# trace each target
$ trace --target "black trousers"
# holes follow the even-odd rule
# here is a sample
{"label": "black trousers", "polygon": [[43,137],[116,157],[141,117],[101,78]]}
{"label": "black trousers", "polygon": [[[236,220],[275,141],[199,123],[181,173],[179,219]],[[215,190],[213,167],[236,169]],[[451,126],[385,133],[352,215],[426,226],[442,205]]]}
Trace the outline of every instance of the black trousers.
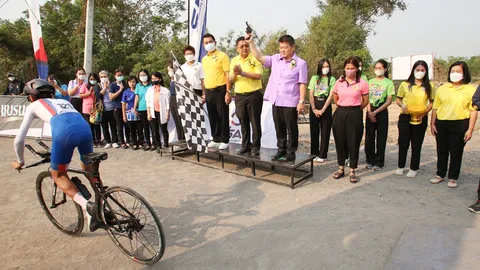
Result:
{"label": "black trousers", "polygon": [[137,146],[143,144],[143,133],[141,127],[140,121],[128,121],[127,124],[129,133],[126,135],[130,137],[129,138],[130,144],[133,146]]}
{"label": "black trousers", "polygon": [[383,167],[385,163],[385,153],[388,134],[389,120],[388,108],[376,114],[376,122],[371,122],[367,112],[366,121],[365,150],[367,164],[373,165],[374,166]]}
{"label": "black trousers", "polygon": [[[312,110],[310,110],[309,118],[310,126],[310,131],[311,147],[310,154],[326,160],[327,157],[330,138],[333,119],[332,116],[332,107],[330,104],[327,108],[322,116],[316,117]],[[315,99],[315,107],[319,109],[323,108],[326,99],[322,101]]]}
{"label": "black trousers", "polygon": [[177,101],[176,96],[171,96],[170,101],[170,109],[171,115],[175,123],[176,130],[177,134],[178,140],[185,140],[185,136],[183,131],[183,127],[181,123],[181,119],[178,110],[178,105]]}
{"label": "black trousers", "polygon": [[103,112],[102,121],[102,129],[105,141],[108,143],[118,143],[117,130],[116,123],[114,115],[114,111],[110,111],[105,111]]}
{"label": "black trousers", "polygon": [[83,114],[82,111],[82,106],[83,100],[80,98],[71,98],[70,102],[73,106],[79,113]]}
{"label": "black trousers", "polygon": [[90,117],[90,114],[82,114],[89,125],[91,129],[93,141],[94,144],[99,144],[101,139],[101,128],[99,124],[93,124],[89,121]]}
{"label": "black trousers", "polygon": [[144,142],[141,142],[141,144],[144,144],[151,147],[152,143],[150,139],[150,131],[151,129],[150,124],[148,120],[148,116],[147,111],[139,111],[141,127],[143,131],[143,136]]}
{"label": "black trousers", "polygon": [[164,142],[164,147],[168,147],[169,138],[168,127],[168,122],[164,124],[161,124],[160,116],[160,112],[155,111],[155,118],[152,118],[151,123],[152,124],[153,136],[155,143],[158,147],[161,147],[162,145],[160,137],[160,128],[161,130]]}
{"label": "black trousers", "polygon": [[[243,95],[238,93],[235,98],[236,114],[240,122],[242,135],[242,147],[246,147],[260,150],[261,144],[261,115],[263,104],[263,96],[260,90]],[[250,124],[253,132],[253,142],[250,141],[251,135]]]}
{"label": "black trousers", "polygon": [[213,89],[206,90],[206,101],[208,114],[211,130],[212,137],[214,142],[221,143],[229,143],[229,107],[225,102],[226,88],[226,84]]}
{"label": "black trousers", "polygon": [[297,151],[298,147],[298,142],[299,134],[297,120],[298,122],[298,113],[296,107],[283,107],[272,105],[272,111],[276,133],[278,151],[285,152],[288,154],[293,154]]}
{"label": "black trousers", "polygon": [[203,92],[202,89],[194,89],[194,91],[197,95],[202,96]]}
{"label": "black trousers", "polygon": [[421,153],[421,151],[427,127],[428,119],[427,115],[422,119],[422,123],[418,125],[411,125],[410,122],[411,116],[406,114],[400,114],[398,123],[399,135],[398,142],[399,146],[398,163],[398,168],[404,168],[406,164],[407,154],[409,148],[411,143],[412,152],[411,156],[410,169],[415,171],[419,169]]}
{"label": "black trousers", "polygon": [[128,143],[130,142],[129,133],[130,135],[129,127],[123,120],[123,112],[121,108],[117,108],[119,109],[114,109],[114,116],[116,124],[117,131],[118,137],[118,142],[123,145],[126,141]]}
{"label": "black trousers", "polygon": [[349,158],[350,168],[354,169],[358,168],[359,150],[364,131],[363,118],[363,113],[361,107],[359,106],[346,107],[338,106],[333,116],[333,132],[337,154],[337,161],[339,166],[344,166],[346,158]]}
{"label": "black trousers", "polygon": [[448,167],[448,179],[458,180],[460,172],[464,147],[467,144],[464,142],[464,138],[469,126],[469,119],[461,120],[454,120],[450,121],[446,120],[439,120],[437,119],[435,123],[438,132],[436,136],[437,150],[437,175],[443,178],[447,175],[447,167],[450,156],[450,163]]}

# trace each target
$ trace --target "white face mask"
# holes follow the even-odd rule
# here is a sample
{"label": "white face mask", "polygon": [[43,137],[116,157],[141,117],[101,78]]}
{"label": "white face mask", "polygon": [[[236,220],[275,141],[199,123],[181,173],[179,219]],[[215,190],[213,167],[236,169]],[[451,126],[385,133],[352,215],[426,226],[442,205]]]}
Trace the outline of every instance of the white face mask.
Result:
{"label": "white face mask", "polygon": [[117,79],[116,80],[119,82],[123,81],[124,77],[125,76],[119,76],[115,78]]}
{"label": "white face mask", "polygon": [[8,77],[8,80],[12,82],[15,80],[15,77]]}
{"label": "white face mask", "polygon": [[147,82],[148,80],[148,76],[140,76],[139,78],[141,82]]}
{"label": "white face mask", "polygon": [[383,76],[385,74],[385,70],[374,70],[375,75],[381,77],[379,76]]}
{"label": "white face mask", "polygon": [[171,70],[169,70],[168,73],[169,77],[173,77],[174,76],[174,72]]}
{"label": "white face mask", "polygon": [[414,75],[417,80],[422,80],[425,76],[425,72],[417,71],[416,72],[415,70]]}
{"label": "white face mask", "polygon": [[453,73],[450,73],[450,81],[455,83],[461,81],[463,78],[463,74],[459,73],[455,73],[457,72]]}
{"label": "white face mask", "polygon": [[195,58],[195,56],[190,54],[189,55],[185,55],[185,58],[187,62],[190,62],[194,60]]}
{"label": "white face mask", "polygon": [[323,75],[327,75],[329,73],[330,69],[328,68],[322,68],[322,73]]}
{"label": "white face mask", "polygon": [[87,75],[78,75],[78,79],[84,81],[84,82],[87,81]]}
{"label": "white face mask", "polygon": [[213,41],[213,43],[209,43],[205,45],[204,46],[204,47],[207,52],[211,52],[215,50],[216,49],[216,45]]}
{"label": "white face mask", "polygon": [[107,78],[101,78],[101,82],[104,83],[108,83],[109,81],[109,79]]}

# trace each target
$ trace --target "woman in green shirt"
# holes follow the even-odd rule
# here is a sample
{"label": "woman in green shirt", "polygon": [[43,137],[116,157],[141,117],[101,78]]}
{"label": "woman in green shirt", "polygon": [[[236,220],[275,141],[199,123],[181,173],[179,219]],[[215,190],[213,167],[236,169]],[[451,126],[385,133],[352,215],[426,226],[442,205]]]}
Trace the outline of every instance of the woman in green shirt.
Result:
{"label": "woman in green shirt", "polygon": [[388,107],[392,102],[395,93],[394,84],[388,77],[388,63],[384,60],[378,60],[375,64],[374,68],[375,78],[369,80],[369,105],[367,106],[366,123],[366,127],[365,150],[367,163],[366,168],[378,171],[384,166],[385,152],[388,133],[389,120],[388,111]]}
{"label": "woman in green shirt", "polygon": [[[316,155],[314,161],[319,162],[324,162],[327,157],[328,149],[330,138],[332,123],[332,108],[331,103],[333,96],[331,90],[337,80],[332,75],[330,63],[328,59],[321,59],[318,65],[317,71],[317,75],[314,75],[311,79],[308,87],[309,91],[309,97],[311,108],[309,116],[310,120],[311,151],[311,155]],[[320,141],[320,148],[319,145],[319,139]]]}

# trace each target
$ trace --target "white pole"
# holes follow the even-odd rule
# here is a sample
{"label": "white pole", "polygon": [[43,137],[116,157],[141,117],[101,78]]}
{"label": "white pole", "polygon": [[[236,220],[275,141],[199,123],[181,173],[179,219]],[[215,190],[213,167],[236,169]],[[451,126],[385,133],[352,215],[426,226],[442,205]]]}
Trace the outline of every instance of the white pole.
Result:
{"label": "white pole", "polygon": [[87,0],[86,17],[85,39],[84,54],[84,68],[87,74],[89,74],[92,70],[92,54],[93,36],[93,32],[94,10],[94,0]]}

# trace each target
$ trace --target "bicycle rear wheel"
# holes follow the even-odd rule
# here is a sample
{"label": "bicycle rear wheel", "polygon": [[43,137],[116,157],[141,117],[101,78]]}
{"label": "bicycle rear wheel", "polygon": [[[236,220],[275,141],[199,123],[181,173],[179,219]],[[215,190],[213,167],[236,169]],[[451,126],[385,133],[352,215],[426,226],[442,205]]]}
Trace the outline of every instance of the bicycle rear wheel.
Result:
{"label": "bicycle rear wheel", "polygon": [[106,200],[101,200],[99,207],[103,221],[111,227],[107,231],[112,240],[123,253],[135,261],[144,264],[153,264],[160,260],[163,255],[165,247],[165,243],[163,229],[160,221],[156,213],[147,201],[136,192],[131,189],[122,187],[111,187],[106,190],[104,197]]}
{"label": "bicycle rear wheel", "polygon": [[63,233],[74,236],[78,235],[82,232],[84,225],[84,219],[81,207],[72,200],[57,187],[49,171],[40,173],[37,177],[36,186],[37,196],[41,206],[47,216],[54,226],[58,228]]}

